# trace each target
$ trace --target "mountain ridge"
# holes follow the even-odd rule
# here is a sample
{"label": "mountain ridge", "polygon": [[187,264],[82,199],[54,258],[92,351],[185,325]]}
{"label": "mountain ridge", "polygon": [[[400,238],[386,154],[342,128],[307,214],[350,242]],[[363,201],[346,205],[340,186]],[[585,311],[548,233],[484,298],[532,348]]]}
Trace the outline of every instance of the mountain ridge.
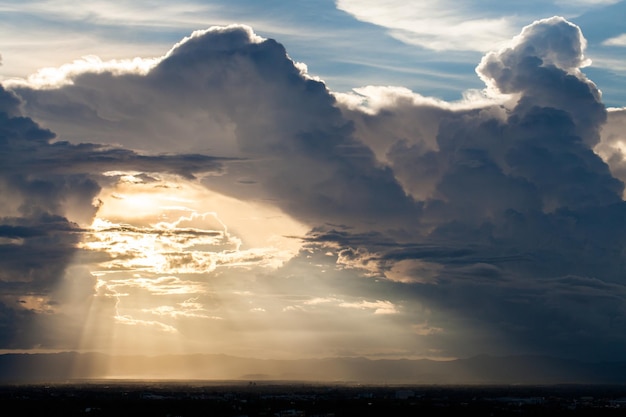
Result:
{"label": "mountain ridge", "polygon": [[374,384],[426,384],[430,385],[485,384],[626,384],[626,362],[592,362],[537,355],[499,356],[481,355],[468,358],[443,361],[424,359],[370,359],[362,357],[345,357],[295,360],[246,358],[220,354],[158,355],[154,356],[138,355],[127,355],[115,356],[95,352],[81,353],[69,351],[54,353],[8,353],[0,355],[0,383],[20,383],[112,378],[117,379],[219,380],[269,380],[315,382],[350,382]]}

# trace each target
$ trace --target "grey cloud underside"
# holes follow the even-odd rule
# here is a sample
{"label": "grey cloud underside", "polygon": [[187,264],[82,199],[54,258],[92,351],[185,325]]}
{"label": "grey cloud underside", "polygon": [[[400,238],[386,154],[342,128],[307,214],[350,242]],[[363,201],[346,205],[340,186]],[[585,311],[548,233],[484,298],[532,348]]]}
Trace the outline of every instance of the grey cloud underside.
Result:
{"label": "grey cloud underside", "polygon": [[[82,136],[94,142],[167,152],[199,152],[233,158],[221,175],[203,178],[206,187],[237,197],[270,201],[313,228],[305,240],[308,250],[292,263],[300,262],[312,252],[335,251],[339,267],[365,269],[377,279],[336,283],[343,289],[373,299],[388,298],[405,307],[397,320],[408,327],[423,321],[424,308],[430,310],[429,325],[445,330],[424,336],[424,343],[449,355],[468,355],[478,353],[546,353],[590,358],[602,355],[623,359],[625,348],[626,205],[623,201],[623,162],[614,146],[608,165],[593,150],[619,142],[619,131],[608,141],[607,130],[619,113],[607,113],[596,86],[578,69],[584,62],[581,30],[562,19],[554,17],[528,26],[511,47],[486,55],[476,71],[490,87],[513,96],[506,104],[475,105],[470,111],[397,97],[373,114],[336,101],[322,83],[303,76],[277,41],[254,41],[246,28],[234,27],[202,31],[178,45],[146,75],[86,73],[74,76],[71,85],[45,90],[15,88],[26,114],[55,131],[65,142],[50,144],[51,133],[35,128],[39,139],[20,139],[11,150],[18,161],[30,140],[36,143],[35,161],[53,173],[61,169],[65,190],[82,187],[87,205],[98,192],[98,178],[85,175],[86,167],[124,165],[127,157],[147,172],[157,168],[187,176],[190,156],[144,157],[122,148],[111,149],[103,145],[75,145]],[[25,173],[19,173],[32,189],[31,214],[17,214],[13,217],[35,218],[33,207],[44,206],[42,195]],[[1,230],[7,237],[30,233],[14,221]],[[220,159],[197,156],[197,165],[219,169]],[[13,123],[33,126],[32,119],[20,118]],[[53,166],[56,159],[73,162],[62,168]],[[82,152],[84,163],[71,155]]]}

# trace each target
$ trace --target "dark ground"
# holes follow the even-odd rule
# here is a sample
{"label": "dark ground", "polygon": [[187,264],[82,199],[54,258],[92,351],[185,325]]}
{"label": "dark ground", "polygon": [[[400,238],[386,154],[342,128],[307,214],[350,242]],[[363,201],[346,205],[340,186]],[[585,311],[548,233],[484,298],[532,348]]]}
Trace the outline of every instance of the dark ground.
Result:
{"label": "dark ground", "polygon": [[87,381],[44,385],[6,385],[0,387],[0,409],[3,416],[47,416],[54,415],[77,416],[280,416],[471,416],[626,416],[626,386],[379,386],[281,383],[277,382],[184,382]]}

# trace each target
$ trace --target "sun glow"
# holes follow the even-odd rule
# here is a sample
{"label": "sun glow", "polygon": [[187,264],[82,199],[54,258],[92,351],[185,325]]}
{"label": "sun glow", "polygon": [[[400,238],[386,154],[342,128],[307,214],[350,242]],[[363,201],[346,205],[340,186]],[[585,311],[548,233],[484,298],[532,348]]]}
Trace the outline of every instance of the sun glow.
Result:
{"label": "sun glow", "polygon": [[267,266],[278,266],[296,254],[302,245],[299,240],[287,237],[303,235],[308,228],[285,215],[276,208],[256,203],[244,202],[213,192],[193,182],[174,177],[166,177],[159,180],[152,178],[150,182],[145,182],[132,175],[120,173],[118,183],[102,192],[99,198],[102,202],[102,206],[90,229],[91,233],[83,244],[83,249],[105,251],[112,256],[110,260],[101,264],[112,269],[147,270],[158,273],[200,273],[213,271],[217,265],[246,264],[252,257]]}
{"label": "sun glow", "polygon": [[91,272],[97,278],[96,293],[83,336],[83,347],[87,349],[97,344],[108,347],[108,353],[140,351],[144,353],[185,352],[210,348],[213,338],[201,338],[197,335],[210,329],[213,335],[219,331],[220,322],[232,312],[217,299],[226,295],[215,293],[216,279],[228,271],[258,268],[272,270],[281,266],[299,252],[302,242],[289,236],[305,235],[307,227],[293,220],[274,207],[236,200],[211,191],[194,182],[171,176],[150,177],[133,173],[107,173],[116,183],[102,190],[99,198],[101,207],[96,218],[86,232],[79,247],[98,261],[92,264]]}

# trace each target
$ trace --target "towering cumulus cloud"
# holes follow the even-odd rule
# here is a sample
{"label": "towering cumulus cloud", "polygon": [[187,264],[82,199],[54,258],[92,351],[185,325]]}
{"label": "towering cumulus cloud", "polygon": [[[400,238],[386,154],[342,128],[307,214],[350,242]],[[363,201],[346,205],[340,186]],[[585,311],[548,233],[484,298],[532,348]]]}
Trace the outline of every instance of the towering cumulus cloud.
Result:
{"label": "towering cumulus cloud", "polygon": [[[599,90],[583,73],[585,41],[578,27],[557,17],[532,23],[504,49],[485,55],[476,70],[487,86],[484,92],[469,95],[463,102],[449,103],[421,96],[401,88],[364,86],[352,94],[333,94],[290,59],[279,42],[258,38],[248,27],[236,26],[199,31],[177,44],[163,58],[126,65],[96,62],[73,69],[66,66],[59,82],[35,85],[39,78],[9,87],[20,99],[25,114],[59,134],[59,142],[49,142],[53,135],[17,113],[18,99],[3,91],[6,162],[2,166],[2,185],[18,199],[3,202],[3,250],[26,251],[31,242],[49,242],[52,231],[62,230],[69,249],[79,236],[68,207],[82,207],[76,222],[86,223],[95,213],[94,198],[105,180],[98,173],[117,168],[145,172],[167,171],[188,178],[203,170],[215,173],[202,179],[203,186],[238,199],[265,201],[310,227],[301,254],[275,273],[291,279],[271,282],[273,291],[309,291],[310,298],[280,310],[303,315],[334,308],[374,311],[387,319],[388,329],[379,324],[370,336],[382,350],[425,355],[465,356],[480,353],[538,353],[582,357],[597,355],[623,359],[626,345],[625,276],[626,207],[623,201],[623,156],[609,126]],[[321,293],[310,270],[327,267],[332,259],[336,279],[324,278],[327,293]],[[12,279],[12,288],[31,288],[35,278]],[[394,337],[380,338],[380,332],[393,330]],[[37,234],[27,226],[38,221]],[[147,156],[146,151],[168,153]],[[351,279],[357,271],[363,279]]]}
{"label": "towering cumulus cloud", "polygon": [[[459,104],[451,106],[404,93],[394,95],[384,89],[361,89],[369,104],[368,112],[355,111],[354,103],[346,111],[367,141],[376,141],[367,130],[373,125],[376,133],[385,135],[386,147],[379,148],[378,157],[388,162],[408,191],[425,202],[421,221],[430,228],[423,240],[437,246],[438,250],[402,249],[381,254],[383,269],[395,273],[400,259],[407,274],[413,273],[413,292],[437,311],[448,311],[460,327],[471,323],[472,333],[480,329],[494,338],[492,349],[575,355],[618,354],[617,346],[623,346],[623,278],[626,265],[623,251],[626,208],[622,200],[623,183],[613,177],[606,163],[594,151],[607,116],[597,88],[579,69],[585,64],[583,52],[585,42],[579,28],[561,18],[552,18],[530,24],[506,49],[486,54],[476,71],[493,92],[509,95],[500,98],[501,104]],[[401,126],[407,119],[426,120],[426,129],[416,125],[415,136]],[[424,271],[425,260],[433,271]]]}
{"label": "towering cumulus cloud", "polygon": [[[372,224],[390,210],[405,219],[410,216],[414,208],[389,170],[377,167],[372,152],[353,137],[351,127],[334,105],[334,99],[322,83],[306,77],[287,55],[282,45],[272,40],[262,40],[246,27],[235,26],[198,31],[177,45],[144,77],[133,73],[119,75],[87,73],[76,75],[71,84],[58,89],[38,90],[17,89],[26,101],[26,109],[66,138],[76,140],[86,136],[96,140],[146,149],[168,151],[186,149],[256,159],[252,162],[229,169],[233,174],[225,184],[214,178],[210,186],[236,193],[231,181],[235,175],[247,184],[237,195],[268,194],[293,215],[305,221],[343,223],[348,217]],[[258,183],[250,187],[251,178]]]}

